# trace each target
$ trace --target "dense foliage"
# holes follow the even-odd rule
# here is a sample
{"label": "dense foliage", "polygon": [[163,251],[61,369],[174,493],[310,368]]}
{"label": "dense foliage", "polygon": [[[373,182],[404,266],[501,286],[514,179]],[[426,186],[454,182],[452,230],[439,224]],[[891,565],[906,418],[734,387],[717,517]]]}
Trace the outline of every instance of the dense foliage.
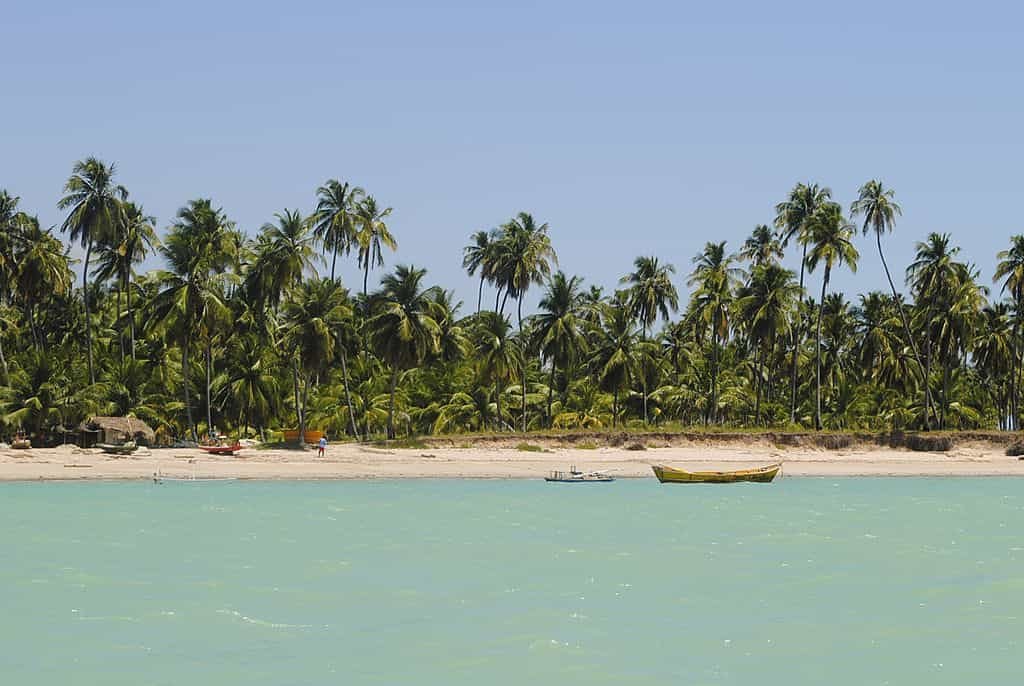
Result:
{"label": "dense foliage", "polygon": [[[390,211],[360,188],[331,179],[318,189],[312,214],[285,209],[250,239],[208,198],[186,202],[160,239],[154,221],[116,180],[115,167],[92,158],[76,163],[57,206],[68,214],[59,231],[43,229],[11,193],[0,191],[0,434],[25,429],[40,440],[93,414],[134,415],[149,421],[164,437],[194,437],[213,428],[247,435],[287,427],[327,429],[334,436],[608,427],[651,424],[758,426],[798,425],[830,429],[1018,427],[1024,297],[1024,236],[1014,236],[998,259],[993,299],[974,266],[960,261],[949,235],[931,234],[918,244],[915,261],[905,271],[906,301],[886,264],[882,241],[901,214],[894,192],[869,180],[848,213],[819,185],[799,184],[775,209],[775,229],[760,224],[735,254],[723,242],[706,244],[685,278],[689,295],[677,292],[675,267],[658,257],[640,257],[611,294],[560,271],[547,225],[522,212],[494,230],[474,232],[463,252],[463,267],[480,281],[474,314],[464,314],[451,292],[429,284],[425,270],[398,265],[371,287],[371,275],[399,245],[387,226]],[[832,276],[863,261],[853,241],[858,231],[873,237],[891,289],[848,298],[829,289]],[[352,293],[335,278],[337,262],[355,256],[363,276],[358,292]],[[76,287],[71,257],[59,234],[84,248],[81,285]],[[524,295],[532,288],[542,291],[538,313],[523,313]],[[166,269],[139,274],[137,267],[156,252]],[[799,274],[779,262],[787,248],[801,254]]]}

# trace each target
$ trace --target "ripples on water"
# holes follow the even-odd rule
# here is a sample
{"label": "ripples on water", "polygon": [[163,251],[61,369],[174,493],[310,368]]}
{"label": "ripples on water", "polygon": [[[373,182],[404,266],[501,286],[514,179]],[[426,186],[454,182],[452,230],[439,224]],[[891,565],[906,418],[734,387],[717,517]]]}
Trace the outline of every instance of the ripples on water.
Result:
{"label": "ripples on water", "polygon": [[0,486],[0,672],[10,684],[304,684],[343,683],[489,684],[556,683],[728,684],[1017,683],[1024,606],[1023,482],[1013,479],[789,479],[771,485],[659,486],[652,479],[586,486],[494,481],[405,481],[150,485],[131,483],[7,484]]}

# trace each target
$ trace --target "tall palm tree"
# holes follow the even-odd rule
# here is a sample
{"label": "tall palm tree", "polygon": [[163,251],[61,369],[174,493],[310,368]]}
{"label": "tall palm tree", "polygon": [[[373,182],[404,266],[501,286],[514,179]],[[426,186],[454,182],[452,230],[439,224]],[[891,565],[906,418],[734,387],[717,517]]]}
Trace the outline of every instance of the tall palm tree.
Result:
{"label": "tall palm tree", "polygon": [[473,233],[470,238],[471,243],[463,249],[463,267],[470,276],[474,276],[478,270],[480,274],[478,290],[477,314],[481,311],[482,301],[482,291],[485,281],[492,278],[493,258],[498,237],[496,232],[480,230]]}
{"label": "tall palm tree", "polygon": [[927,375],[915,341],[911,333],[909,322],[900,297],[896,290],[882,250],[881,237],[884,233],[892,232],[896,217],[902,215],[902,209],[895,200],[894,190],[886,187],[879,180],[869,180],[858,190],[858,199],[851,204],[851,217],[864,216],[862,232],[865,236],[874,231],[880,259],[898,309],[905,334],[923,382],[925,398],[925,408],[924,419],[926,429],[930,427],[930,412],[931,400]]}
{"label": "tall palm tree", "polygon": [[1010,294],[1016,314],[1013,320],[1013,332],[1012,337],[1013,353],[1010,374],[1010,410],[1012,429],[1019,429],[1019,400],[1021,360],[1024,353],[1021,347],[1020,317],[1024,310],[1024,235],[1018,234],[1010,237],[1011,247],[1001,251],[997,255],[998,262],[993,278],[994,283],[1002,280],[1002,292]]}
{"label": "tall palm tree", "polygon": [[635,371],[636,361],[637,334],[634,319],[625,302],[620,300],[610,303],[602,303],[596,307],[600,313],[601,323],[596,328],[595,353],[593,362],[600,389],[613,394],[612,418],[612,428],[616,427],[620,413],[619,397],[621,392],[629,388]]}
{"label": "tall palm tree", "polygon": [[[671,312],[677,311],[679,306],[678,294],[671,277],[675,272],[674,266],[670,264],[661,265],[656,257],[637,257],[634,262],[635,270],[621,278],[620,283],[629,285],[627,302],[631,313],[641,324],[642,342],[646,342],[649,327],[655,323],[659,314],[664,320],[668,320]],[[642,385],[644,423],[648,421],[647,401],[648,397],[646,380],[647,374],[641,373]]]}
{"label": "tall palm tree", "polygon": [[126,317],[128,321],[131,358],[135,359],[135,326],[132,302],[132,279],[135,265],[143,262],[150,252],[160,244],[154,225],[156,221],[154,217],[146,215],[142,207],[131,202],[124,202],[115,233],[98,246],[99,254],[94,275],[97,280],[102,281],[114,280],[117,285],[118,299],[118,319],[121,319],[120,304],[122,291],[126,296]]}
{"label": "tall palm tree", "polygon": [[[503,226],[500,242],[499,255],[496,259],[496,277],[504,287],[506,298],[510,296],[517,298],[518,319],[520,330],[522,327],[522,301],[531,284],[541,285],[551,273],[551,267],[558,264],[557,257],[550,240],[548,223],[538,224],[530,213],[521,212]],[[504,303],[499,311],[503,311]]]}
{"label": "tall palm tree", "polygon": [[324,248],[332,253],[330,279],[335,280],[337,257],[339,253],[347,254],[356,243],[356,211],[366,193],[361,187],[351,186],[348,182],[342,183],[334,179],[328,179],[317,191],[318,200],[315,212],[310,218],[314,225],[316,238],[324,243]]}
{"label": "tall palm tree", "polygon": [[393,251],[397,250],[397,241],[390,232],[385,220],[390,215],[392,208],[379,208],[373,196],[367,196],[357,206],[355,219],[357,227],[356,238],[358,249],[358,264],[364,271],[363,293],[364,299],[368,298],[367,288],[369,271],[372,266],[384,266],[382,247],[386,247]]}
{"label": "tall palm tree", "polygon": [[[11,196],[6,190],[0,189],[0,308],[6,307],[10,298],[17,266],[16,253],[22,241],[20,236],[23,214],[18,209],[19,197]],[[3,344],[6,316],[0,319],[0,370],[4,386],[9,383],[9,368]]]}
{"label": "tall palm tree", "polygon": [[496,407],[495,417],[500,431],[503,417],[501,402],[503,384],[510,382],[516,372],[522,368],[522,353],[515,338],[511,334],[511,325],[507,318],[494,312],[482,312],[477,320],[474,338],[474,350],[478,365],[480,376],[485,384],[493,385]]}
{"label": "tall palm tree", "polygon": [[116,231],[122,209],[121,202],[127,198],[127,189],[114,183],[115,166],[106,164],[92,156],[74,164],[72,173],[64,187],[64,195],[58,203],[58,209],[70,211],[62,225],[62,231],[68,233],[72,241],[79,240],[86,251],[83,273],[83,301],[85,312],[88,364],[90,383],[96,383],[92,343],[92,333],[88,293],[89,264],[94,244],[105,239]]}
{"label": "tall palm tree", "polygon": [[210,368],[212,364],[211,348],[214,322],[226,320],[231,315],[224,296],[237,277],[226,269],[236,258],[237,238],[234,234],[234,226],[219,207],[215,209],[209,199],[192,200],[177,212],[177,218],[160,250],[170,269],[154,274],[160,289],[151,304],[151,328],[156,332],[169,334],[180,342],[182,354],[182,383],[187,429],[194,440],[198,440],[192,409],[190,385],[190,351],[195,337],[200,334],[206,342],[207,381],[206,398],[208,430],[212,430]]}
{"label": "tall palm tree", "polygon": [[[832,192],[830,188],[811,183],[798,183],[791,191],[786,200],[776,206],[776,226],[782,233],[784,247],[788,246],[790,241],[795,239],[802,247],[799,286],[801,290],[798,308],[802,308],[804,295],[804,280],[808,246],[808,223],[821,206],[830,201]],[[793,344],[791,364],[791,392],[790,423],[796,422],[797,372],[798,353],[803,337],[803,332],[798,318],[797,326],[793,327]]]}
{"label": "tall palm tree", "polygon": [[547,423],[550,428],[552,421],[552,401],[556,370],[560,368],[566,373],[570,365],[584,349],[585,342],[578,319],[581,305],[580,287],[583,280],[577,277],[567,278],[563,272],[558,271],[551,278],[539,305],[540,312],[534,316],[534,339],[544,361],[550,364],[548,396],[547,403]]}
{"label": "tall palm tree", "polygon": [[717,422],[718,403],[719,345],[728,337],[731,321],[731,314],[735,291],[738,284],[740,270],[733,266],[735,257],[726,253],[726,242],[707,243],[703,251],[692,259],[695,266],[687,284],[697,287],[691,297],[690,314],[695,320],[699,333],[709,332],[711,340],[712,368],[709,400],[705,414],[705,422]]}
{"label": "tall palm tree", "polygon": [[329,279],[311,279],[302,282],[294,288],[285,304],[282,320],[283,331],[282,342],[292,368],[293,388],[300,445],[304,445],[310,391],[314,378],[326,372],[327,363],[334,357],[337,345],[336,334],[345,319],[351,315],[343,296],[343,289],[336,281]]}
{"label": "tall palm tree", "polygon": [[822,318],[827,290],[833,268],[838,265],[846,264],[852,272],[856,272],[859,253],[851,242],[856,228],[843,217],[841,206],[837,203],[829,202],[822,206],[811,218],[808,224],[808,229],[810,249],[806,257],[808,271],[813,272],[820,263],[824,265],[820,303],[817,314],[815,357],[816,383],[816,408],[815,421],[817,430],[822,429],[821,374],[821,336]]}
{"label": "tall palm tree", "polygon": [[278,293],[284,295],[301,283],[304,273],[315,272],[314,264],[318,257],[314,249],[315,239],[308,222],[299,211],[286,209],[283,213],[275,213],[276,223],[266,223],[261,228],[271,247],[270,274],[270,286]]}
{"label": "tall palm tree", "polygon": [[789,333],[790,323],[800,291],[793,272],[784,268],[777,262],[769,260],[755,266],[748,283],[740,293],[737,302],[738,312],[747,323],[751,347],[755,352],[760,369],[757,378],[755,417],[758,422],[761,418],[762,380],[766,377],[765,368],[775,349],[778,337]]}
{"label": "tall palm tree", "polygon": [[782,258],[784,254],[783,246],[776,233],[771,230],[767,225],[761,224],[755,227],[751,234],[745,241],[739,253],[740,258],[751,263],[754,268]]}
{"label": "tall palm tree", "polygon": [[437,287],[423,288],[422,283],[427,271],[410,266],[398,265],[393,274],[388,274],[382,279],[380,291],[374,294],[371,304],[373,314],[368,323],[372,347],[381,359],[391,367],[390,396],[387,423],[387,433],[389,440],[395,437],[394,423],[395,403],[398,376],[401,370],[416,366],[434,352],[438,346],[439,327],[432,314]]}
{"label": "tall palm tree", "polygon": [[30,327],[36,347],[42,350],[43,344],[36,325],[36,310],[44,300],[53,296],[65,295],[70,292],[72,276],[64,246],[50,231],[41,229],[37,218],[22,214],[19,218],[20,227],[18,233],[23,249],[17,253],[17,270],[14,277],[15,294],[23,303],[29,319]]}

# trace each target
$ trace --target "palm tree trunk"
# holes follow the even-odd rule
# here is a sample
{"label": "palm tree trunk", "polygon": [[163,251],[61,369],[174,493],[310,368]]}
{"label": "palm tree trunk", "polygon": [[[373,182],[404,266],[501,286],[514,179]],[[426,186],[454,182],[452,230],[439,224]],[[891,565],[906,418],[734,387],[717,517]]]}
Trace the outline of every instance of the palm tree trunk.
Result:
{"label": "palm tree trunk", "polygon": [[293,391],[296,410],[297,426],[299,434],[298,439],[300,449],[305,443],[305,439],[303,421],[303,415],[300,395],[299,376],[297,359],[293,357],[292,361],[293,383]]}
{"label": "palm tree trunk", "polygon": [[948,392],[949,394],[950,370],[948,359],[943,361],[943,381],[942,402],[939,425],[940,430],[946,430],[946,421],[949,405]]}
{"label": "palm tree trunk", "polygon": [[[644,419],[644,425],[647,426],[648,422],[648,406],[647,381],[646,373],[647,369],[645,351],[642,345],[641,350],[641,368],[642,404]],[[646,322],[642,328],[641,344],[646,343],[646,335],[647,327]]]}
{"label": "palm tree trunk", "polygon": [[131,295],[131,281],[130,277],[126,286],[126,298],[127,316],[129,321],[130,341],[130,351],[132,360],[136,360],[136,350],[135,331],[134,312],[132,308]]}
{"label": "palm tree trunk", "polygon": [[364,267],[364,272],[363,289],[364,301],[368,308],[368,283],[369,261],[368,257]]}
{"label": "palm tree trunk", "polygon": [[190,400],[189,377],[189,356],[190,338],[186,328],[186,333],[182,350],[182,368],[184,401],[186,412],[187,425],[193,441],[197,441],[198,439],[193,419]]}
{"label": "palm tree trunk", "polygon": [[207,337],[205,354],[206,380],[205,394],[207,417],[207,433],[213,432],[212,413],[211,391],[212,381],[212,341]]}
{"label": "palm tree trunk", "polygon": [[83,299],[85,314],[87,345],[87,355],[90,384],[95,384],[95,376],[92,343],[92,335],[89,306],[88,281],[89,264],[91,255],[92,245],[92,240],[87,240],[87,246],[83,271]]}
{"label": "palm tree trunk", "polygon": [[527,428],[527,379],[525,365],[521,368],[522,402],[522,418],[521,422],[522,426],[522,432],[526,434]]}
{"label": "palm tree trunk", "polygon": [[802,336],[802,307],[804,300],[804,286],[807,244],[803,245],[800,274],[798,307],[796,311],[796,319],[793,330],[793,348],[791,360],[791,401],[790,424],[796,424],[797,375],[798,353]]}
{"label": "palm tree trunk", "polygon": [[[927,374],[923,365],[915,342],[913,338],[902,302],[898,295],[884,256],[880,239],[881,234],[876,230],[876,241],[879,254],[884,270],[900,315],[906,337],[910,346],[919,370],[923,378],[925,401],[925,429],[930,430],[929,408],[931,403],[929,386]],[[864,224],[867,226],[867,219]]]}
{"label": "palm tree trunk", "polygon": [[343,350],[340,355],[343,374],[343,383],[350,422],[353,437],[357,439],[359,435],[356,425],[350,391],[347,367],[346,356]]}
{"label": "palm tree trunk", "polygon": [[823,427],[822,418],[821,385],[821,333],[825,298],[830,275],[830,266],[826,263],[822,285],[821,297],[818,308],[816,330],[815,364],[816,382],[816,429],[820,431]]}
{"label": "palm tree trunk", "polygon": [[1017,307],[1017,313],[1014,318],[1012,351],[1009,410],[1010,416],[1010,430],[1016,430],[1018,427],[1018,371],[1020,367],[1021,350],[1020,341],[1020,317],[1022,312],[1024,312],[1024,302],[1018,300]]}
{"label": "palm tree trunk", "polygon": [[497,312],[499,311],[499,303],[501,298],[502,292],[502,287],[499,286],[496,291],[495,300],[494,311]]}
{"label": "palm tree trunk", "polygon": [[[125,348],[123,323],[118,332],[118,337],[120,353],[120,358],[122,365],[125,359]],[[122,290],[121,285],[119,282],[117,288],[116,306],[117,320],[120,322],[122,313],[121,308]]]}
{"label": "palm tree trunk", "polygon": [[757,376],[755,386],[756,390],[755,395],[755,424],[760,425],[761,411],[761,404],[763,377],[763,371],[764,355],[760,345],[754,348],[755,364],[755,372]]}
{"label": "palm tree trunk", "polygon": [[3,377],[3,385],[9,385],[9,369],[3,346],[3,332],[0,328],[0,369],[2,369]]}
{"label": "palm tree trunk", "polygon": [[496,413],[497,415],[496,421],[497,425],[497,430],[501,431],[502,426],[501,409],[500,381],[496,377],[495,384]]}
{"label": "palm tree trunk", "polygon": [[501,301],[501,306],[499,312],[500,315],[503,315],[504,308],[506,304],[507,300],[509,296],[509,292],[510,291],[506,290],[503,297]]}
{"label": "palm tree trunk", "polygon": [[549,429],[552,425],[552,409],[553,389],[555,373],[555,365],[554,360],[552,360],[551,371],[549,377],[549,389],[547,401],[547,423]]}
{"label": "palm tree trunk", "polygon": [[718,371],[718,358],[717,327],[712,336],[712,378],[711,401],[708,410],[708,422],[715,423],[717,415]]}
{"label": "palm tree trunk", "polygon": [[612,424],[613,428],[616,428],[617,424],[618,404],[618,400],[619,390],[617,386],[613,392],[613,409]]}
{"label": "palm tree trunk", "polygon": [[484,283],[484,277],[485,276],[481,275],[480,282],[478,288],[478,298],[477,315],[481,311],[482,301],[482,291]]}
{"label": "palm tree trunk", "polygon": [[518,328],[521,333],[522,330],[522,307],[523,295],[522,291],[517,299],[517,302]]}
{"label": "palm tree trunk", "polygon": [[335,270],[338,251],[337,245],[335,245],[333,251],[331,266],[331,281],[334,282],[335,280]]}
{"label": "palm tree trunk", "polygon": [[311,382],[307,375],[303,383],[302,408],[300,428],[300,437],[304,444],[305,439],[307,424],[307,420],[308,398]]}
{"label": "palm tree trunk", "polygon": [[387,437],[390,440],[395,438],[394,423],[395,398],[397,385],[398,373],[398,365],[393,365],[391,382],[390,387],[390,399],[388,415]]}

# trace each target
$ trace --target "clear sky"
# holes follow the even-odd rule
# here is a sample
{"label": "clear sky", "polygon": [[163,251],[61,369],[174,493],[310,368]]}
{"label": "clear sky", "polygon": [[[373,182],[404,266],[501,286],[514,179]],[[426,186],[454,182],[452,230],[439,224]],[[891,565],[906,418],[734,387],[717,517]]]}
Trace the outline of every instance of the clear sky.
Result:
{"label": "clear sky", "polygon": [[[16,1],[5,6],[0,54],[0,183],[49,226],[62,220],[54,205],[74,161],[92,154],[118,165],[118,177],[164,228],[189,198],[210,197],[250,234],[284,207],[312,210],[314,189],[330,176],[358,183],[394,210],[391,226],[401,245],[396,260],[427,267],[435,280],[475,306],[475,283],[461,272],[461,249],[472,231],[497,225],[523,209],[549,224],[563,270],[612,287],[638,254],[655,254],[677,266],[681,289],[692,258],[707,240],[726,240],[736,249],[756,223],[770,223],[775,203],[799,180],[830,185],[846,207],[863,181],[876,176],[895,189],[905,215],[885,245],[900,276],[917,242],[930,231],[949,232],[989,283],[997,251],[1023,229],[1018,205],[1022,184],[1022,11],[1013,3],[875,2],[605,2],[586,0],[516,3],[292,0],[288,2]],[[861,270],[835,277],[836,287],[859,292],[885,286],[873,242],[860,238]],[[358,283],[354,267],[342,272],[352,287]]]}

